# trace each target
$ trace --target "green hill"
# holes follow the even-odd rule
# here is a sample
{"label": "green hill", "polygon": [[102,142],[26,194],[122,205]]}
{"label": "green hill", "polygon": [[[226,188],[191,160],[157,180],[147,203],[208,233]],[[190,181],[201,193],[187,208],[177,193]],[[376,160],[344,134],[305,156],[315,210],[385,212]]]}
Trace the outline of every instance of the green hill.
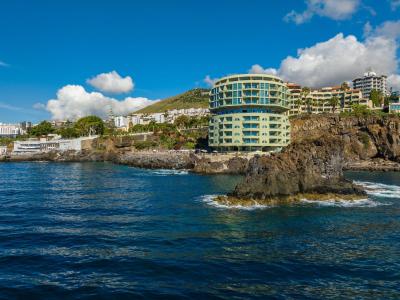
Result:
{"label": "green hill", "polygon": [[168,98],[155,103],[137,111],[134,113],[162,113],[174,109],[200,108],[208,108],[209,102],[209,89],[202,89],[198,88],[196,89],[190,90],[186,92],[179,95]]}

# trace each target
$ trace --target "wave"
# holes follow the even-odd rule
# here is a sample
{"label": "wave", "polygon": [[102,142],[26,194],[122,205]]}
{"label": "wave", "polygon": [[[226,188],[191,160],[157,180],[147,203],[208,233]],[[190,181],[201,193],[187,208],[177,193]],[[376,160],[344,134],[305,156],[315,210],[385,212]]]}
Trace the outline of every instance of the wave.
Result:
{"label": "wave", "polygon": [[162,176],[179,175],[187,175],[189,174],[188,170],[184,170],[166,169],[154,169],[156,170],[151,170],[149,171],[151,175]]}
{"label": "wave", "polygon": [[364,187],[368,195],[385,198],[400,198],[400,186],[395,185],[391,185],[373,182],[363,181],[354,181],[354,183]]}
{"label": "wave", "polygon": [[223,195],[204,195],[200,197],[200,201],[214,207],[222,209],[227,209],[246,210],[248,211],[253,210],[264,209],[274,207],[267,205],[263,205],[256,203],[250,206],[236,205],[226,205],[219,203],[213,199],[217,197]]}
{"label": "wave", "polygon": [[357,207],[376,207],[382,205],[387,205],[387,204],[379,202],[369,199],[365,198],[367,199],[349,200],[338,199],[326,200],[314,200],[302,199],[300,202],[304,204],[316,204],[320,206],[327,207],[342,207],[346,208]]}
{"label": "wave", "polygon": [[[361,207],[366,207],[371,208],[384,205],[392,205],[389,203],[384,203],[366,198],[365,199],[351,200],[338,199],[326,200],[312,200],[304,199],[300,200],[300,204],[307,205],[311,204],[316,205],[323,207],[340,207],[344,208]],[[260,204],[256,202],[250,206],[238,205],[231,205],[221,204],[213,199],[217,197],[222,195],[204,195],[200,197],[200,201],[216,208],[225,209],[231,209],[248,210],[246,211],[252,210],[272,208],[278,205],[266,205]],[[296,205],[296,202],[293,203],[288,205]]]}

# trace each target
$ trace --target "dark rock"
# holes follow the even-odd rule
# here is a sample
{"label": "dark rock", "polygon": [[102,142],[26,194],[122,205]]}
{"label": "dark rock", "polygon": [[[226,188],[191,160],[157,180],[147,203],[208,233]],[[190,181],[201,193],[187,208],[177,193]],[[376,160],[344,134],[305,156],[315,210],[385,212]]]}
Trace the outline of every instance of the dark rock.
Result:
{"label": "dark rock", "polygon": [[230,196],[245,199],[265,199],[293,195],[300,193],[313,193],[324,194],[328,193],[339,194],[362,194],[366,193],[362,189],[343,177],[344,155],[344,147],[340,138],[322,137],[313,141],[294,143],[287,148],[281,153],[269,156],[256,156],[250,160],[248,170],[245,179],[237,185],[234,191]]}

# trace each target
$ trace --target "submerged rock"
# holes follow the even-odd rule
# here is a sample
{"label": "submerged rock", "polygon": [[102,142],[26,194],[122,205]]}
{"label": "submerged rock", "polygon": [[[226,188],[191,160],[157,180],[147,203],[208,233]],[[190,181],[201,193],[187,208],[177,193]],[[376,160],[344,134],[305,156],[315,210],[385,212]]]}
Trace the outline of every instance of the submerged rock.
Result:
{"label": "submerged rock", "polygon": [[213,199],[216,203],[223,206],[234,207],[243,207],[266,206],[273,206],[285,204],[290,204],[297,203],[305,201],[317,201],[321,202],[326,201],[345,201],[352,202],[358,200],[364,199],[366,198],[364,194],[348,194],[342,195],[329,193],[325,194],[307,193],[299,193],[294,195],[288,196],[283,196],[270,198],[260,199],[246,199],[238,198],[230,196],[218,196]]}

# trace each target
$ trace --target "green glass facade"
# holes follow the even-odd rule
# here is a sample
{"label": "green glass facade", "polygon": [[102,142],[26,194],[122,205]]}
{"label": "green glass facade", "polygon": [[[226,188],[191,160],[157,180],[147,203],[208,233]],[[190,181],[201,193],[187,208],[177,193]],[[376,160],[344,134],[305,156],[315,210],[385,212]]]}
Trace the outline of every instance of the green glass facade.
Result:
{"label": "green glass facade", "polygon": [[290,95],[285,83],[277,77],[270,75],[247,74],[224,77],[216,82],[210,93],[210,110],[212,115],[210,119],[209,130],[209,145],[216,149],[224,151],[271,151],[279,149],[286,146],[290,143],[290,124],[288,118],[289,103]]}

